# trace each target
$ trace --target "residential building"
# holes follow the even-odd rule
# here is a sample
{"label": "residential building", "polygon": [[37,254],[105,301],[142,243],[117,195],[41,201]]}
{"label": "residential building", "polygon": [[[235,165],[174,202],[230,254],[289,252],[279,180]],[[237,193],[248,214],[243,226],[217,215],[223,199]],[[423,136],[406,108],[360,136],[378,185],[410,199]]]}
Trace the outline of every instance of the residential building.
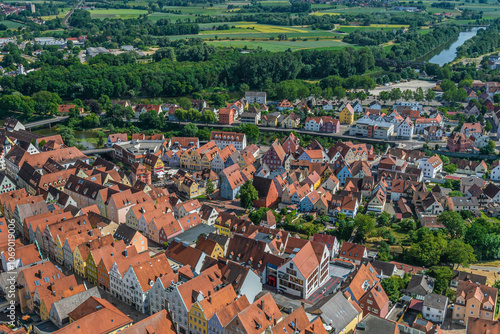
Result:
{"label": "residential building", "polygon": [[471,141],[465,134],[461,133],[453,133],[448,139],[447,144],[447,148],[452,152],[466,152],[470,151],[473,147],[473,145]]}
{"label": "residential building", "polygon": [[367,250],[365,246],[352,243],[345,241],[342,244],[339,255],[339,258],[343,260],[353,262],[357,265],[360,265],[363,258],[366,258],[368,255]]}
{"label": "residential building", "polygon": [[433,322],[442,325],[445,319],[448,305],[448,297],[432,293],[430,293],[424,297],[422,309],[423,318]]}
{"label": "residential building", "polygon": [[277,170],[278,168],[283,167],[286,158],[286,154],[283,148],[278,139],[276,139],[272,144],[269,149],[266,153],[262,158],[262,163],[267,165],[271,171]]}
{"label": "residential building", "polygon": [[478,284],[467,281],[459,281],[456,292],[455,304],[453,310],[452,320],[461,324],[466,324],[469,318],[478,318],[486,320],[494,320],[494,317],[498,294],[498,289],[485,285]]}
{"label": "residential building", "polygon": [[348,104],[340,111],[339,119],[340,117],[340,123],[345,124],[353,124],[354,122],[354,110],[350,103],[346,103]]}
{"label": "residential building", "polygon": [[384,139],[389,139],[393,135],[394,131],[394,124],[388,122],[382,121],[376,121],[369,118],[363,117],[356,122],[349,130],[349,135],[356,136],[360,136],[369,138]]}
{"label": "residential building", "polygon": [[363,310],[353,301],[347,299],[342,292],[338,292],[330,296],[325,296],[319,300],[311,307],[307,309],[308,313],[319,316],[325,325],[332,327],[332,333],[344,334],[353,333],[359,322],[361,322],[363,315]]}
{"label": "residential building", "polygon": [[298,128],[300,124],[300,115],[292,112],[291,114],[284,116],[283,120],[281,122],[281,127],[284,128],[292,129],[293,128]]}
{"label": "residential building", "polygon": [[414,131],[414,125],[412,121],[409,117],[406,117],[404,121],[400,123],[397,127],[397,136],[399,139],[412,140]]}
{"label": "residential building", "polygon": [[256,103],[261,104],[265,104],[267,103],[266,96],[267,98],[267,93],[265,92],[261,92],[249,91],[245,93],[245,98],[248,102],[250,104]]}
{"label": "residential building", "polygon": [[[466,324],[466,334],[479,334],[500,333],[500,320],[495,320],[497,321],[469,317]],[[497,66],[500,70],[500,59]]]}
{"label": "residential building", "polygon": [[434,288],[435,282],[435,278],[429,276],[417,274],[412,276],[408,285],[405,291],[406,294],[418,300],[424,300],[427,295],[431,294]]}
{"label": "residential building", "polygon": [[232,108],[221,108],[219,111],[219,121],[218,119],[219,124],[224,124],[229,125],[233,123],[236,117],[237,112],[236,109]]}
{"label": "residential building", "polygon": [[441,172],[443,168],[443,163],[442,161],[437,154],[429,158],[426,158],[418,160],[418,168],[422,170],[425,178],[434,178],[438,175],[437,174]]}
{"label": "residential building", "polygon": [[241,133],[230,132],[216,131],[212,131],[210,140],[215,142],[218,148],[222,149],[231,144],[232,144],[236,150],[240,151],[246,148],[247,144],[246,135]]}

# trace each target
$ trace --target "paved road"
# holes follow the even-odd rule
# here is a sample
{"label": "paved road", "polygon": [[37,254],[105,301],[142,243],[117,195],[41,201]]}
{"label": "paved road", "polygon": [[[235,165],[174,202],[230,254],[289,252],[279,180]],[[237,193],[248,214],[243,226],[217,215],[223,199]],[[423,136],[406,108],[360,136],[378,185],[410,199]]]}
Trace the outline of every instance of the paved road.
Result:
{"label": "paved road", "polygon": [[498,273],[500,273],[500,267],[492,267],[478,266],[474,266],[472,265],[468,268],[476,270],[492,271]]}
{"label": "paved road", "polygon": [[70,27],[68,23],[69,19],[76,9],[79,9],[84,1],[85,0],[80,0],[70,11],[65,17],[63,22],[62,25],[67,28],[71,28]]}
{"label": "paved road", "polygon": [[[342,139],[347,140],[354,140],[367,143],[374,144],[380,143],[381,144],[386,143],[390,143],[394,145],[401,144],[407,145],[408,147],[413,149],[417,148],[422,147],[424,142],[413,141],[405,140],[398,140],[392,139],[388,140],[382,139],[369,138],[347,135],[344,133],[321,133],[299,129],[276,128],[270,127],[266,127],[259,125],[258,126],[260,130],[266,132],[282,132],[289,133],[292,131],[303,134],[326,137]],[[221,128],[236,127],[241,123],[234,123],[230,125],[218,124],[214,124],[194,123],[199,126],[204,126],[216,128]],[[194,122],[171,122],[182,125],[186,125]]]}

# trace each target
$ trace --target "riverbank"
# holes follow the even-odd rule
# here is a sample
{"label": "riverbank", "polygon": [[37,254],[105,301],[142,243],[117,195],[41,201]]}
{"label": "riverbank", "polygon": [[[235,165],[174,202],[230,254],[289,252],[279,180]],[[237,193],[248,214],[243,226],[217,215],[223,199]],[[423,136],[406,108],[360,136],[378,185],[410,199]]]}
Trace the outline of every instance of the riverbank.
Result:
{"label": "riverbank", "polygon": [[437,64],[441,66],[454,61],[457,54],[457,49],[461,46],[468,40],[476,36],[478,31],[486,27],[473,27],[465,31],[460,32],[456,40],[449,45],[444,47],[440,52],[431,57],[427,56],[422,57],[422,59],[430,63]]}

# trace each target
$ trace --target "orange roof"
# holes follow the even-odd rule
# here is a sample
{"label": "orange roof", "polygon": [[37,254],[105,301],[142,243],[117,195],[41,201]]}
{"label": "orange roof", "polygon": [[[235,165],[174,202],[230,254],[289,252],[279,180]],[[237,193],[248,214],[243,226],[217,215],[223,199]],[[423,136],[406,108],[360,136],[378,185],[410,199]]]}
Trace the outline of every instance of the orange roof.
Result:
{"label": "orange roof", "polygon": [[223,283],[220,279],[220,271],[218,277],[213,275],[209,275],[203,271],[199,276],[195,277],[179,286],[177,288],[185,305],[187,309],[191,309],[191,307],[196,301],[197,297],[201,294],[204,296],[208,296],[209,290],[212,294],[217,286],[218,285]]}
{"label": "orange roof", "polygon": [[324,152],[321,150],[307,150],[303,153],[305,153],[312,159],[322,159],[324,155]]}
{"label": "orange roof", "polygon": [[204,313],[205,319],[211,319],[214,314],[218,311],[234,302],[237,297],[237,295],[232,285],[230,284],[217,291],[209,297],[202,300],[198,302],[200,306]]}
{"label": "orange roof", "polygon": [[164,254],[159,254],[150,260],[136,265],[132,267],[135,274],[138,280],[143,292],[148,291],[152,286],[151,282],[155,282],[156,278],[173,272],[173,271],[167,258]]}
{"label": "orange roof", "polygon": [[318,269],[319,263],[313,248],[310,242],[308,242],[299,250],[291,260],[296,265],[298,272],[299,270],[306,280],[314,271],[317,267]]}
{"label": "orange roof", "polygon": [[217,312],[217,315],[222,326],[223,327],[227,326],[232,319],[239,313],[249,306],[250,304],[245,294],[232,303],[226,306]]}
{"label": "orange roof", "polygon": [[246,334],[260,334],[263,328],[266,328],[274,324],[274,322],[282,318],[281,311],[272,297],[271,294],[267,293],[244,310],[237,315],[244,329]]}
{"label": "orange roof", "polygon": [[120,331],[120,334],[173,334],[177,333],[174,328],[167,311],[164,309],[131,326],[125,329]]}
{"label": "orange roof", "polygon": [[75,321],[53,333],[60,334],[67,334],[108,333],[113,332],[122,327],[132,324],[133,321],[110,303],[103,299],[94,297],[91,297],[73,311],[69,313],[69,317]]}

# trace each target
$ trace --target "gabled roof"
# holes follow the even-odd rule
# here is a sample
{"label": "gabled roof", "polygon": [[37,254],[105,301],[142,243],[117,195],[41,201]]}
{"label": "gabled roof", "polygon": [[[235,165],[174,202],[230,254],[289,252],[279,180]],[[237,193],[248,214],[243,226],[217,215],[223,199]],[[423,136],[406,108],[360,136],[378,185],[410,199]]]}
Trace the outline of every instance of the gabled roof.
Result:
{"label": "gabled roof", "polygon": [[164,254],[159,254],[148,261],[132,266],[132,270],[133,270],[137,278],[141,288],[143,292],[148,291],[152,286],[158,277],[172,273],[173,271],[167,258]]}
{"label": "gabled roof", "polygon": [[349,258],[349,259],[361,261],[364,256],[365,256],[366,248],[365,246],[352,243],[344,241],[341,247],[340,254],[338,254],[342,257]]}
{"label": "gabled roof", "polygon": [[268,293],[263,296],[238,314],[238,317],[246,334],[258,334],[262,332],[262,330],[274,324],[274,322],[282,318],[282,315],[271,294]]}
{"label": "gabled roof", "polygon": [[136,323],[135,324],[120,331],[121,334],[173,334],[177,333],[170,319],[170,317],[165,309],[160,311]]}
{"label": "gabled roof", "polygon": [[69,313],[69,317],[75,321],[53,333],[62,334],[71,334],[102,333],[106,333],[114,331],[133,322],[132,320],[110,303],[103,299],[94,297],[91,297],[73,311]]}

